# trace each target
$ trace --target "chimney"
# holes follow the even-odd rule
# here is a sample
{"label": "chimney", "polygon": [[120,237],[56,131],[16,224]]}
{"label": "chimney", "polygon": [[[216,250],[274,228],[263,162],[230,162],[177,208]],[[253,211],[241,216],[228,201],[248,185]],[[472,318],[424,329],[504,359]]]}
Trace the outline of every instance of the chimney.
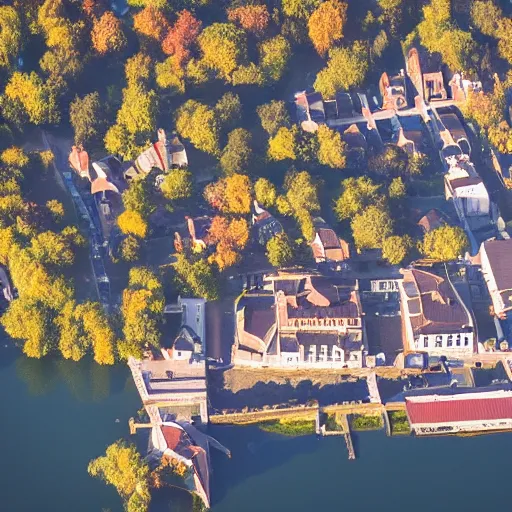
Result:
{"label": "chimney", "polygon": [[165,130],[161,128],[159,128],[157,132],[158,136],[158,141],[162,142],[165,146],[167,142]]}

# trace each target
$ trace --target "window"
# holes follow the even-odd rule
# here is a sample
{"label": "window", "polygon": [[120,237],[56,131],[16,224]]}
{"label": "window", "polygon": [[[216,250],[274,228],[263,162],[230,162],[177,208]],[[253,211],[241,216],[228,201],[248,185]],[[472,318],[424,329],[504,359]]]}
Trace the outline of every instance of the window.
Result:
{"label": "window", "polygon": [[436,336],[435,345],[436,348],[438,348],[442,347],[442,337],[443,336],[440,335]]}
{"label": "window", "polygon": [[292,363],[294,360],[294,358],[292,357],[288,357],[287,360],[288,363]]}
{"label": "window", "polygon": [[181,357],[182,354],[181,351],[178,351],[177,353],[178,357]]}
{"label": "window", "polygon": [[321,348],[322,359],[323,361],[327,361],[328,359],[328,349],[327,345],[322,345]]}
{"label": "window", "polygon": [[453,336],[451,335],[449,335],[447,339],[447,347],[452,347],[453,345]]}
{"label": "window", "polygon": [[455,336],[456,340],[456,346],[459,347],[461,346],[461,339],[460,335],[457,335]]}
{"label": "window", "polygon": [[469,338],[470,337],[466,336],[464,338],[464,346],[468,346],[469,344]]}
{"label": "window", "polygon": [[428,348],[429,344],[428,336],[424,336],[423,338],[424,348]]}

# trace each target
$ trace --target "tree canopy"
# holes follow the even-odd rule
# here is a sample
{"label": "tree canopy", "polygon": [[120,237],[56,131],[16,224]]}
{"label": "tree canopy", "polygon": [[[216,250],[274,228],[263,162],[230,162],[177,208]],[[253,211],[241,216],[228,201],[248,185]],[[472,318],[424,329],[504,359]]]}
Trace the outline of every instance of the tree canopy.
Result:
{"label": "tree canopy", "polygon": [[388,211],[381,207],[370,205],[364,210],[354,216],[351,224],[352,232],[357,249],[370,249],[381,248],[385,239],[391,235],[393,231],[393,223]]}
{"label": "tree canopy", "polygon": [[455,260],[462,255],[469,245],[467,237],[463,229],[457,226],[444,225],[436,229],[428,232],[423,237],[422,251],[425,256],[429,258],[441,261],[451,261]]}
{"label": "tree canopy", "polygon": [[327,0],[319,5],[317,9],[311,15],[308,22],[309,36],[317,52],[323,57],[335,42],[343,38],[343,29],[347,19],[347,11],[348,5],[338,0]]}
{"label": "tree canopy", "polygon": [[357,178],[348,178],[341,182],[342,192],[335,204],[334,210],[339,220],[349,219],[360,213],[366,208],[371,205],[377,204],[382,196],[379,193],[380,185],[376,184],[369,178],[364,176]]}
{"label": "tree canopy", "polygon": [[318,155],[318,159],[320,163],[336,169],[340,169],[346,167],[346,158],[347,146],[345,142],[341,139],[341,135],[338,131],[331,129],[325,125],[320,125],[318,128],[317,135],[319,146]]}
{"label": "tree canopy", "polygon": [[294,256],[293,248],[288,236],[284,233],[279,233],[267,242],[266,253],[267,258],[270,264],[276,267],[282,267],[291,263]]}

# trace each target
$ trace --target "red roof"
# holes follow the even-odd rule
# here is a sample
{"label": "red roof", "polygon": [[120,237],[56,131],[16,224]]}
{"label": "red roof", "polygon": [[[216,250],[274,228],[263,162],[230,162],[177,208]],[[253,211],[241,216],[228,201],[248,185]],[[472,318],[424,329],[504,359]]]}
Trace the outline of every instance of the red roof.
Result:
{"label": "red roof", "polygon": [[457,398],[446,400],[440,400],[438,396],[436,401],[423,402],[413,401],[406,399],[406,406],[409,417],[412,424],[427,424],[491,420],[508,419],[512,419],[512,396],[505,397],[481,398]]}

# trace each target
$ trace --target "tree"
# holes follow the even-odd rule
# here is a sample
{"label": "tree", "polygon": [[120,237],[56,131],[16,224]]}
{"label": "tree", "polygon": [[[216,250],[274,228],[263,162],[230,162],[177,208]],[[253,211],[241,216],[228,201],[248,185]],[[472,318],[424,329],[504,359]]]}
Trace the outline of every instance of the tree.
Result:
{"label": "tree", "polygon": [[86,145],[93,140],[97,139],[100,135],[100,131],[104,123],[103,111],[98,92],[94,92],[84,96],[83,98],[76,96],[69,109],[70,121],[74,131],[74,136],[75,144],[80,145]]}
{"label": "tree", "polygon": [[480,0],[472,3],[471,8],[471,17],[474,25],[485,35],[495,37],[499,29],[499,24],[503,17],[503,13],[493,0]]}
{"label": "tree", "polygon": [[70,266],[74,261],[74,251],[69,239],[62,235],[51,231],[46,231],[39,234],[32,238],[30,247],[32,254],[36,260],[44,265],[61,266]]}
{"label": "tree", "polygon": [[84,357],[90,347],[90,341],[83,331],[80,315],[76,309],[76,303],[71,300],[66,303],[54,321],[59,331],[59,338],[58,343],[60,352],[65,359],[70,359],[74,361],[78,361]]}
{"label": "tree", "polygon": [[317,133],[317,137],[319,146],[318,155],[318,160],[322,165],[326,165],[332,168],[340,169],[346,167],[346,159],[347,145],[341,138],[341,134],[337,131],[331,129],[326,125],[319,125]]}
{"label": "tree", "polygon": [[245,61],[247,52],[245,35],[243,31],[231,23],[214,23],[203,30],[198,39],[199,45],[203,56],[202,60],[207,67],[217,73],[219,77],[227,81],[230,81],[232,73]]}
{"label": "tree", "polygon": [[237,23],[245,30],[261,37],[265,32],[270,21],[270,16],[267,7],[264,5],[241,5],[239,7],[228,9],[228,19],[232,22]]}
{"label": "tree", "polygon": [[203,104],[194,100],[188,100],[177,110],[176,117],[176,129],[180,135],[190,140],[192,144],[202,151],[216,155],[219,155],[219,142],[220,132],[216,114],[214,110]]}
{"label": "tree", "polygon": [[118,217],[117,222],[120,229],[122,233],[127,234],[132,234],[141,238],[145,238],[147,234],[148,227],[146,222],[143,218],[139,212],[135,211],[126,210]]}
{"label": "tree", "polygon": [[402,236],[390,236],[384,239],[382,246],[382,252],[383,258],[387,260],[392,265],[400,265],[406,258],[413,245],[412,239],[407,235]]}
{"label": "tree", "polygon": [[139,52],[128,59],[125,64],[125,74],[128,86],[136,85],[147,86],[149,85],[152,75],[153,62],[151,57],[143,52]]}
{"label": "tree", "polygon": [[132,182],[127,190],[125,190],[122,195],[123,204],[126,210],[135,211],[137,212],[145,219],[152,213],[155,207],[153,203],[153,186],[149,179],[143,178]]}
{"label": "tree", "polygon": [[123,102],[117,116],[117,123],[125,127],[129,134],[139,135],[146,140],[154,128],[156,120],[157,106],[157,98],[156,93],[152,90],[149,91],[138,85],[134,85],[128,87],[123,90]]}
{"label": "tree", "polygon": [[290,118],[284,101],[272,100],[270,103],[261,105],[257,107],[257,113],[260,119],[263,129],[272,137],[276,134],[281,127],[290,128],[291,126]]}
{"label": "tree", "polygon": [[99,19],[95,19],[93,23],[93,27],[91,32],[91,36],[94,49],[101,55],[106,55],[104,54],[119,52],[125,48],[127,44],[127,41],[123,31],[121,22],[112,12],[107,11]]}
{"label": "tree", "polygon": [[371,157],[368,162],[368,169],[372,172],[388,177],[403,177],[407,175],[408,165],[408,154],[401,148],[393,144],[386,144],[383,151]]}
{"label": "tree", "polygon": [[206,200],[214,207],[225,213],[242,214],[248,214],[251,208],[252,192],[252,187],[250,179],[247,176],[239,174],[233,174],[208,185],[205,188],[204,195]]}
{"label": "tree", "polygon": [[342,192],[335,204],[334,210],[336,215],[339,220],[349,219],[360,213],[369,206],[378,203],[381,196],[379,194],[380,185],[376,184],[368,177],[360,177],[358,178],[348,178],[341,182]]}
{"label": "tree", "polygon": [[504,17],[499,23],[498,27],[498,31],[496,35],[498,39],[498,50],[501,57],[506,60],[510,63],[512,63],[512,19]]}
{"label": "tree", "polygon": [[221,126],[225,129],[229,129],[233,127],[241,120],[242,110],[242,105],[239,96],[230,92],[226,92],[215,105],[215,110],[217,118]]}
{"label": "tree", "polygon": [[130,270],[128,287],[123,292],[121,311],[123,316],[124,323],[123,330],[124,338],[119,345],[119,352],[121,357],[126,358],[130,356],[141,358],[145,347],[151,345],[158,348],[160,343],[160,325],[165,303],[162,286],[156,275],[148,269],[143,267],[135,267]]}
{"label": "tree", "polygon": [[202,297],[210,301],[217,300],[219,296],[218,281],[211,267],[205,259],[199,259],[193,262],[187,260],[186,256],[182,253],[176,254],[176,262],[173,264],[176,275],[176,281],[178,286],[182,291],[190,296],[198,297]]}
{"label": "tree", "polygon": [[149,479],[150,469],[133,444],[126,444],[124,440],[119,440],[107,448],[105,455],[91,461],[88,466],[88,471],[91,476],[100,478],[108,484],[114,486],[122,499],[128,512],[147,512],[151,498],[149,490]]}
{"label": "tree", "polygon": [[296,156],[297,144],[298,130],[296,126],[291,127],[293,128],[280,127],[275,135],[269,139],[269,144],[267,154],[269,159],[277,161],[288,159],[294,160],[298,157]]}
{"label": "tree", "polygon": [[133,26],[136,33],[140,35],[143,39],[155,41],[161,43],[164,37],[169,32],[169,24],[163,13],[157,8],[149,5],[133,16]]}
{"label": "tree", "polygon": [[422,246],[422,251],[425,256],[429,258],[441,261],[452,261],[457,259],[465,251],[468,246],[468,239],[462,228],[455,226],[444,225],[436,229],[425,233]]}
{"label": "tree", "polygon": [[299,172],[294,172],[286,174],[284,186],[286,193],[286,197],[293,210],[296,212],[303,210],[310,212],[314,212],[319,211],[320,207],[318,196],[318,186],[313,180],[307,171],[303,171]]}
{"label": "tree", "polygon": [[502,121],[496,126],[491,126],[488,130],[488,136],[489,140],[493,146],[501,152],[508,154],[512,154],[512,130],[506,121]]}
{"label": "tree", "polygon": [[53,219],[55,223],[60,223],[64,220],[65,212],[63,204],[57,200],[50,200],[46,202],[46,206]]}
{"label": "tree", "polygon": [[84,330],[89,339],[93,349],[95,363],[102,365],[106,364],[111,365],[115,363],[115,352],[114,348],[116,340],[115,335],[108,318],[102,306],[97,302],[87,302],[76,307],[82,321]]}
{"label": "tree", "polygon": [[321,2],[321,0],[282,0],[282,8],[283,12],[286,16],[298,18],[307,19],[319,5]]}
{"label": "tree", "polygon": [[187,169],[174,169],[165,175],[161,188],[163,194],[166,199],[173,201],[177,201],[187,199],[192,196],[193,187],[192,186],[192,175]]}
{"label": "tree", "polygon": [[228,142],[222,153],[220,164],[223,170],[227,174],[242,173],[246,173],[249,169],[252,158],[252,147],[251,149],[252,136],[250,132],[243,128],[237,128],[229,133],[228,138]]}
{"label": "tree", "polygon": [[22,42],[21,21],[17,11],[14,7],[8,6],[0,6],[0,67],[11,68],[21,49]]}
{"label": "tree", "polygon": [[136,237],[132,235],[128,235],[127,237],[123,239],[120,245],[120,255],[123,260],[129,262],[133,262],[138,261],[140,257],[141,245],[140,240]]}
{"label": "tree", "polygon": [[340,40],[343,36],[343,29],[347,19],[347,11],[348,5],[338,0],[327,0],[319,5],[317,9],[312,14],[308,22],[309,36],[317,52],[323,57],[335,42]]}
{"label": "tree", "polygon": [[319,92],[326,98],[334,97],[338,91],[345,90],[361,85],[365,78],[368,71],[368,51],[366,45],[359,41],[355,41],[353,45],[349,48],[334,48],[330,50],[327,66],[318,73],[314,86],[315,90]]}
{"label": "tree", "polygon": [[180,11],[176,21],[165,37],[162,43],[162,49],[165,54],[174,56],[175,60],[176,66],[181,67],[190,59],[191,50],[196,43],[199,35],[201,31],[202,23],[198,20],[187,10]]}
{"label": "tree", "polygon": [[279,233],[269,240],[266,247],[266,255],[270,264],[276,267],[282,267],[291,263],[293,259],[294,255],[292,246],[288,237],[285,233]]}
{"label": "tree", "polygon": [[353,218],[351,225],[354,240],[358,250],[367,249],[381,248],[384,240],[392,234],[393,228],[392,220],[387,210],[374,205],[371,205],[360,213],[356,214]]}
{"label": "tree", "polygon": [[483,92],[476,92],[470,91],[466,103],[463,108],[464,116],[475,122],[482,130],[486,131],[492,126],[496,126],[502,121],[503,115],[503,111],[505,107],[505,98],[503,89],[498,81],[495,86],[492,94],[486,94]]}
{"label": "tree", "polygon": [[14,72],[10,78],[5,90],[5,95],[7,99],[18,104],[26,114],[31,123],[38,125],[48,123],[57,123],[60,117],[57,107],[56,99],[50,88],[46,86],[38,75],[34,71],[30,74],[18,72]]}
{"label": "tree", "polygon": [[209,233],[209,237],[212,243],[217,244],[215,253],[210,256],[209,261],[215,262],[221,271],[237,263],[241,259],[240,251],[247,245],[249,238],[249,227],[246,219],[233,219],[229,220],[224,217],[217,216],[213,218]]}
{"label": "tree", "polygon": [[176,56],[171,56],[161,63],[157,63],[155,67],[156,82],[159,87],[163,89],[168,89],[172,95],[183,94],[185,93],[185,72],[177,65]]}
{"label": "tree", "polygon": [[291,47],[287,39],[281,35],[275,37],[262,42],[259,46],[259,64],[263,79],[266,84],[270,84],[279,81],[283,76],[287,66],[291,53]]}
{"label": "tree", "polygon": [[256,199],[259,204],[265,208],[267,208],[275,206],[277,198],[277,194],[276,187],[268,179],[264,178],[259,178],[255,183],[254,188]]}
{"label": "tree", "polygon": [[406,187],[401,177],[398,177],[393,179],[388,189],[388,195],[390,199],[403,199],[406,195]]}

